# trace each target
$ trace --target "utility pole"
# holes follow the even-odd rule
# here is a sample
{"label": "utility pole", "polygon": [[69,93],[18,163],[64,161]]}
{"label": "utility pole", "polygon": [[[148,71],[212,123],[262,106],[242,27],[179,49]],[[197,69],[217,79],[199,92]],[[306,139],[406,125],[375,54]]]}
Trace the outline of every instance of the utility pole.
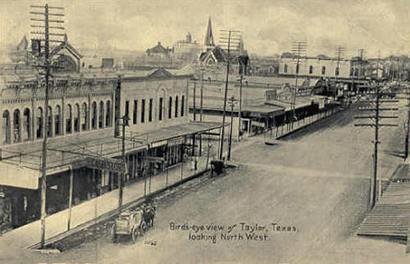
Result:
{"label": "utility pole", "polygon": [[[204,73],[205,69],[203,68],[201,68],[201,75],[200,98],[200,122],[204,121],[203,120],[203,98],[204,80],[203,82],[204,77]],[[199,137],[199,156],[202,156],[202,134],[200,134]]]}
{"label": "utility pole", "polygon": [[241,139],[241,132],[242,134],[241,127],[242,127],[241,124],[242,106],[242,97],[243,79],[243,72],[241,72],[240,79],[239,98],[239,105],[238,122],[238,141],[242,140]]}
{"label": "utility pole", "polygon": [[295,85],[291,104],[292,113],[291,128],[293,129],[294,122],[295,122],[297,118],[296,115],[296,109],[295,111],[296,105],[296,100],[298,89],[298,78],[300,70],[300,63],[301,57],[305,55],[307,44],[305,41],[296,41],[292,43],[292,52],[296,57],[295,81]]}
{"label": "utility pole", "polygon": [[232,141],[233,123],[233,119],[234,105],[237,100],[232,96],[229,100],[229,102],[231,109],[231,119],[229,139],[228,153],[227,160],[230,160],[231,158],[231,153]]}
{"label": "utility pole", "polygon": [[227,37],[223,36],[221,37],[222,43],[226,43],[227,45],[227,54],[226,61],[227,59],[226,68],[225,86],[224,95],[223,111],[222,128],[221,137],[220,148],[219,159],[222,160],[223,158],[223,151],[224,143],[225,129],[226,109],[228,92],[229,78],[230,65],[231,53],[231,44],[235,41],[239,42],[241,40],[240,35],[240,31],[230,30],[223,30],[221,31],[225,36],[227,33]]}
{"label": "utility pole", "polygon": [[[64,17],[63,13],[64,9],[63,7],[53,7],[46,4],[44,6],[30,5],[31,9],[30,14],[35,16],[29,20],[32,20],[31,28],[39,28],[45,31],[34,31],[30,32],[38,38],[32,40],[37,42],[37,58],[44,61],[36,66],[44,70],[39,74],[44,74],[45,83],[45,87],[43,127],[43,133],[41,167],[41,214],[40,218],[41,224],[41,232],[40,247],[44,249],[45,243],[45,234],[46,232],[45,219],[47,215],[46,206],[47,178],[47,153],[48,133],[49,129],[48,125],[49,105],[49,91],[51,72],[51,68],[55,67],[51,65],[50,50],[50,42],[63,42],[60,40],[50,39],[50,36],[65,36],[62,33],[50,32],[50,29],[55,30],[65,30],[62,26],[65,20],[57,19],[49,19],[49,17]],[[41,43],[44,43],[44,52],[41,51]],[[50,13],[49,10],[54,10],[55,13]]]}
{"label": "utility pole", "polygon": [[336,50],[337,66],[336,64],[335,75],[335,98],[336,98],[338,90],[337,87],[337,83],[338,77],[340,73],[340,62],[342,58],[344,52],[344,48],[340,46],[338,46]]}
{"label": "utility pole", "polygon": [[122,143],[122,152],[121,150],[122,156],[122,160],[125,167],[125,172],[119,174],[119,178],[118,182],[119,188],[119,203],[118,208],[122,208],[121,207],[123,203],[123,190],[124,184],[125,178],[124,180],[125,174],[129,173],[128,172],[128,169],[126,160],[125,149],[125,129],[127,125],[128,127],[128,123],[130,119],[127,115],[124,115],[119,121],[121,120],[122,131],[122,135],[121,139]]}
{"label": "utility pole", "polygon": [[380,121],[383,119],[396,119],[399,117],[396,115],[382,115],[383,111],[396,111],[399,109],[396,107],[385,107],[383,108],[379,106],[384,103],[397,103],[399,100],[391,99],[381,99],[385,95],[391,95],[391,93],[384,93],[380,91],[380,85],[376,84],[374,88],[374,99],[368,102],[372,105],[370,107],[360,108],[358,110],[371,112],[373,114],[367,115],[355,116],[355,119],[367,119],[371,121],[370,123],[361,123],[355,124],[355,126],[362,127],[374,127],[374,140],[372,141],[373,145],[373,175],[371,181],[370,204],[370,208],[373,208],[377,200],[379,200],[381,196],[381,177],[379,177],[379,183],[378,194],[377,196],[378,162],[378,146],[381,142],[379,140],[379,129],[382,127],[396,127],[398,124],[388,123],[381,123]]}

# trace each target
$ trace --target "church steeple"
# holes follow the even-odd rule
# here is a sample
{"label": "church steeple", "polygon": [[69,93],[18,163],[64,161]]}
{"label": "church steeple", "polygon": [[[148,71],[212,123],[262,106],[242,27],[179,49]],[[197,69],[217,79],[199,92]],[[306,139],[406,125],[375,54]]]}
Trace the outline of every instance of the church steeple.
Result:
{"label": "church steeple", "polygon": [[213,35],[212,28],[211,18],[209,17],[208,23],[207,30],[204,43],[206,49],[211,48],[215,46]]}

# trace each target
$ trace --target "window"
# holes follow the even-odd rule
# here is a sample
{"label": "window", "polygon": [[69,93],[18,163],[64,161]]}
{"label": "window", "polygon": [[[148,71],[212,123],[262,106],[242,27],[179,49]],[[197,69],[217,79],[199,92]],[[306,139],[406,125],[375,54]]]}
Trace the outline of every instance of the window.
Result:
{"label": "window", "polygon": [[133,124],[137,124],[137,117],[138,101],[136,100],[134,100],[133,115]]}
{"label": "window", "polygon": [[53,118],[52,109],[49,105],[48,110],[48,116],[47,120],[48,124],[46,125],[48,125],[47,130],[47,135],[48,137],[52,137],[53,135],[52,126],[53,122]]}
{"label": "window", "polygon": [[309,67],[309,74],[312,74],[313,72],[313,67],[311,64]]}
{"label": "window", "polygon": [[141,123],[144,123],[145,121],[145,99],[142,99],[141,106]]}
{"label": "window", "polygon": [[23,140],[25,141],[30,140],[31,136],[31,120],[30,109],[26,108],[23,113],[23,122],[24,132],[25,132],[23,136]]}
{"label": "window", "polygon": [[16,109],[13,114],[13,142],[15,143],[20,142],[21,127],[20,120],[20,110]]}
{"label": "window", "polygon": [[58,104],[55,109],[54,124],[55,122],[55,135],[57,136],[62,134],[61,125],[61,108]]}
{"label": "window", "polygon": [[37,118],[37,122],[36,137],[38,138],[42,138],[43,136],[43,110],[40,106],[37,110],[36,116]]}
{"label": "window", "polygon": [[296,74],[300,73],[299,72],[299,66],[301,65],[297,64],[296,67]]}
{"label": "window", "polygon": [[111,103],[112,102],[108,101],[106,103],[106,127],[110,127],[112,126],[111,121],[111,111],[112,113],[111,107]]}
{"label": "window", "polygon": [[178,115],[178,96],[176,96],[175,103],[175,116],[177,119]]}
{"label": "window", "polygon": [[163,97],[159,98],[159,114],[158,118],[159,116],[159,121],[161,121],[163,117],[163,98],[161,98]]}
{"label": "window", "polygon": [[103,128],[104,126],[104,102],[102,101],[100,101],[99,114],[99,128]]}
{"label": "window", "polygon": [[69,134],[72,132],[72,108],[70,104],[68,104],[66,108],[66,133]]}
{"label": "window", "polygon": [[82,115],[82,125],[81,129],[84,131],[88,130],[88,113],[87,104],[84,102],[82,105],[81,113]]}
{"label": "window", "polygon": [[91,116],[92,129],[97,129],[97,104],[98,103],[94,102],[92,104],[91,113],[92,111]]}
{"label": "window", "polygon": [[76,105],[75,103],[74,112],[74,132],[80,132],[80,118],[81,120],[80,111],[80,107],[78,103]]}
{"label": "window", "polygon": [[153,99],[149,99],[149,122],[152,122],[152,118],[153,104]]}
{"label": "window", "polygon": [[326,67],[324,66],[322,66],[322,75],[326,74]]}
{"label": "window", "polygon": [[284,66],[284,73],[287,73],[288,71],[288,66],[286,63]]}
{"label": "window", "polygon": [[339,74],[339,67],[336,67],[335,71],[335,75],[338,76]]}
{"label": "window", "polygon": [[129,102],[128,99],[125,103],[125,107],[124,116],[126,117],[125,124],[128,125],[129,115]]}
{"label": "window", "polygon": [[172,97],[169,97],[168,110],[168,118],[171,119],[172,117]]}
{"label": "window", "polygon": [[3,113],[3,144],[9,144],[10,142],[10,114],[8,110],[5,110]]}
{"label": "window", "polygon": [[181,102],[181,117],[183,117],[185,113],[185,97],[186,96],[182,95]]}

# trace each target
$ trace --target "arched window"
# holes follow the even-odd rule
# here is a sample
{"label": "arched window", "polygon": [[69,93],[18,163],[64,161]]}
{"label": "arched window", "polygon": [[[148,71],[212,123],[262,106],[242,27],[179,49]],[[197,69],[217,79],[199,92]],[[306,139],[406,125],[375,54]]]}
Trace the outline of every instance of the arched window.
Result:
{"label": "arched window", "polygon": [[82,105],[81,110],[81,129],[84,131],[88,130],[88,121],[89,123],[88,116],[88,112],[87,103],[84,102]]}
{"label": "arched window", "polygon": [[48,108],[48,116],[47,120],[48,124],[46,125],[48,125],[47,130],[47,135],[48,137],[52,137],[53,135],[53,127],[52,129],[53,122],[53,118],[52,109],[49,105]]}
{"label": "arched window", "polygon": [[178,117],[178,110],[179,112],[178,105],[178,98],[179,100],[178,96],[176,96],[175,101],[175,117]]}
{"label": "arched window", "polygon": [[172,117],[172,98],[170,95],[168,105],[168,118],[171,119]]}
{"label": "arched window", "polygon": [[3,126],[2,124],[3,132],[3,144],[9,144],[11,143],[11,139],[10,134],[11,134],[10,129],[10,114],[8,110],[5,110],[3,113]]}
{"label": "arched window", "polygon": [[23,141],[27,141],[31,139],[31,115],[30,110],[29,108],[25,108],[23,114],[23,129],[24,127]]}
{"label": "arched window", "polygon": [[309,74],[312,74],[313,72],[313,67],[311,64],[309,67]]}
{"label": "arched window", "polygon": [[326,67],[324,66],[322,66],[322,75],[326,74]]}
{"label": "arched window", "polygon": [[43,109],[40,107],[38,107],[36,114],[37,121],[36,132],[36,137],[38,138],[42,138],[43,136],[43,121],[44,123],[43,114]]}
{"label": "arched window", "polygon": [[299,74],[299,66],[301,65],[297,64],[296,67],[296,74]]}
{"label": "arched window", "polygon": [[16,109],[13,114],[13,143],[15,143],[20,142],[21,138],[21,127],[20,114],[20,110],[18,109]]}
{"label": "arched window", "polygon": [[181,102],[181,116],[183,117],[185,114],[185,97],[186,96],[182,95]]}
{"label": "arched window", "polygon": [[104,102],[102,101],[100,101],[99,112],[99,124],[98,126],[99,128],[103,128],[104,126]]}
{"label": "arched window", "polygon": [[97,129],[97,104],[98,103],[94,102],[93,101],[91,111],[91,115],[92,129]]}
{"label": "arched window", "polygon": [[288,66],[286,63],[284,66],[284,73],[287,73],[288,71]]}
{"label": "arched window", "polygon": [[80,107],[78,103],[76,103],[74,107],[74,132],[79,132],[80,130]]}
{"label": "arched window", "polygon": [[62,131],[61,108],[58,104],[55,109],[55,117],[54,115],[55,128],[54,126],[55,134],[56,136],[61,135],[62,135]]}
{"label": "arched window", "polygon": [[106,127],[111,127],[111,103],[112,102],[108,101],[106,103]]}
{"label": "arched window", "polygon": [[68,134],[72,133],[72,107],[69,103],[66,108],[65,114],[66,122],[66,134]]}

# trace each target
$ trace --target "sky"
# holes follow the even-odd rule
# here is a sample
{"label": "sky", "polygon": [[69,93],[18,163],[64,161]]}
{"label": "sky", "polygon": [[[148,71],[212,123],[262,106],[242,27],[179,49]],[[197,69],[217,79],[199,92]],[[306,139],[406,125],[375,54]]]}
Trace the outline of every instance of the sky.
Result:
{"label": "sky", "polygon": [[386,56],[393,54],[402,54],[407,55],[410,50],[410,0],[218,0],[143,0],[0,0],[0,47],[15,46],[25,33],[30,39],[30,22],[29,18],[30,4],[41,4],[47,2],[52,5],[65,7],[65,25],[70,43],[75,47],[91,49],[108,49],[112,48],[128,50],[143,51],[154,46],[159,40],[165,46],[171,46],[175,42],[185,38],[186,32],[191,32],[193,39],[203,44],[208,17],[212,19],[214,34],[217,40],[221,29],[241,30],[245,46],[249,53],[264,55],[280,54],[291,49],[292,41],[307,41],[306,55],[326,54],[335,57],[337,47],[341,46],[345,48],[344,57],[356,56],[361,48],[365,49],[365,57]]}

